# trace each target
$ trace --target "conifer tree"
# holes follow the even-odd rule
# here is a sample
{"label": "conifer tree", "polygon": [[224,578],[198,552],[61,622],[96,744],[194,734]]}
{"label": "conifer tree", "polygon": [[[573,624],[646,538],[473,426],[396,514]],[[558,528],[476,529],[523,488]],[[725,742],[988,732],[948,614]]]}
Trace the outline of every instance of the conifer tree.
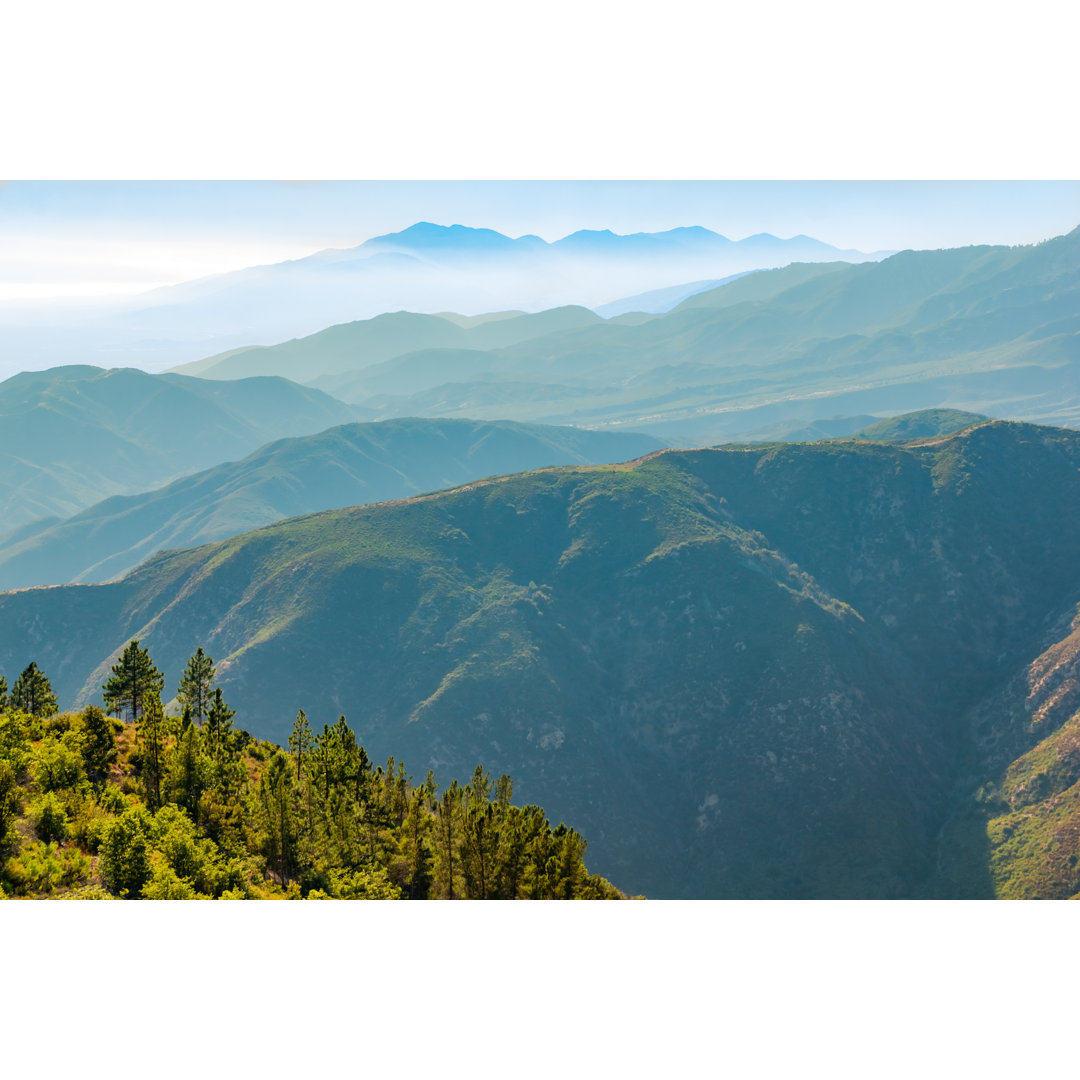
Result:
{"label": "conifer tree", "polygon": [[8,688],[6,680],[4,676],[0,673],[0,711],[4,711],[8,705]]}
{"label": "conifer tree", "polygon": [[109,721],[102,709],[89,704],[80,716],[82,732],[81,748],[87,772],[94,779],[103,779],[117,755],[116,736]]}
{"label": "conifer tree", "polygon": [[295,754],[297,771],[297,782],[300,782],[304,754],[310,749],[312,737],[310,724],[303,709],[300,709],[289,738],[289,749]]}
{"label": "conifer tree", "polygon": [[209,710],[215,673],[212,657],[206,656],[201,645],[189,660],[179,684],[178,699],[181,705],[190,708],[191,714],[201,725]]}
{"label": "conifer tree", "polygon": [[142,746],[142,775],[147,794],[147,802],[152,810],[156,810],[161,804],[161,783],[164,772],[164,765],[166,730],[166,720],[158,693],[151,693],[146,698],[142,714],[138,722],[138,733]]}
{"label": "conifer tree", "polygon": [[32,662],[21,674],[12,689],[11,704],[15,708],[39,717],[46,717],[58,712],[56,695],[52,691],[48,678],[38,668],[36,662]]}
{"label": "conifer tree", "polygon": [[111,668],[112,675],[103,686],[103,699],[109,711],[122,719],[125,712],[133,723],[142,714],[151,695],[159,695],[164,686],[164,678],[154,665],[147,651],[139,647],[138,639],[133,639],[124,650],[119,662]]}
{"label": "conifer tree", "polygon": [[207,730],[211,753],[215,759],[220,759],[228,744],[235,710],[230,709],[224,701],[221,688],[216,688],[207,713]]}

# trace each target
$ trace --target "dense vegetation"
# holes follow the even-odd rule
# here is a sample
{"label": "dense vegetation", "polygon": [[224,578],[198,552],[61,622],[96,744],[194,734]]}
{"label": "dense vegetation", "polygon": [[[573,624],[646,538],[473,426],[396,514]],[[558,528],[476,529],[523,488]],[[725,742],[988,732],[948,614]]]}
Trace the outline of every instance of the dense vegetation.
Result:
{"label": "dense vegetation", "polygon": [[440,794],[432,772],[414,785],[401,761],[375,767],[344,718],[316,733],[301,710],[294,724],[287,750],[238,730],[215,678],[214,662],[200,649],[190,659],[177,692],[180,715],[167,715],[159,697],[165,681],[137,640],[130,641],[103,688],[104,698],[127,723],[90,704],[80,712],[58,713],[48,679],[33,663],[22,673],[10,698],[0,677],[0,891],[6,895],[194,899],[325,898],[615,899],[622,894],[584,867],[585,839],[563,824],[553,829],[539,806],[513,806],[511,777],[492,778],[478,765],[465,786],[454,780]]}

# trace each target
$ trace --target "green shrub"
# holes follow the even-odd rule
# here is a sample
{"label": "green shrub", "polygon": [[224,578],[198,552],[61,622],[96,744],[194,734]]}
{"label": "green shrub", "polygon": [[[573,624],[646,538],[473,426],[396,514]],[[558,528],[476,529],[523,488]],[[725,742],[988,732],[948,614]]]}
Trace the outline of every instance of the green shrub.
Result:
{"label": "green shrub", "polygon": [[143,898],[149,900],[187,900],[197,898],[197,893],[191,882],[178,876],[166,862],[156,860],[150,880],[143,888]]}
{"label": "green shrub", "polygon": [[60,888],[68,888],[88,881],[92,861],[76,849],[64,849],[53,843],[46,843],[38,841],[26,847],[8,862],[7,875],[16,895],[32,895],[49,894]]}
{"label": "green shrub", "polygon": [[127,898],[137,898],[151,875],[150,854],[150,843],[153,821],[145,807],[135,807],[127,810],[108,825],[101,840],[99,850],[99,866],[105,883],[114,894]]}
{"label": "green shrub", "polygon": [[129,803],[120,786],[112,783],[107,783],[98,796],[98,802],[101,808],[109,813],[116,814],[122,813],[128,807]]}
{"label": "green shrub", "polygon": [[46,844],[65,839],[69,833],[69,818],[64,806],[53,791],[48,791],[30,804],[28,811],[31,822],[39,839]]}
{"label": "green shrub", "polygon": [[86,778],[81,755],[65,739],[53,737],[44,740],[35,747],[31,756],[31,772],[35,782],[42,791],[53,791],[70,788],[86,782]]}

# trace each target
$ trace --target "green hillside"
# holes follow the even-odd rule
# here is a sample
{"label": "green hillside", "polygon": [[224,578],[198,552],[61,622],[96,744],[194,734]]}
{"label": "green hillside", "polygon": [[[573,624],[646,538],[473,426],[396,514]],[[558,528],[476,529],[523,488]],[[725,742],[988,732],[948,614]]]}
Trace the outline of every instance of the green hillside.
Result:
{"label": "green hillside", "polygon": [[112,702],[113,712],[127,717],[125,724],[92,705],[79,713],[57,713],[46,674],[30,664],[9,694],[0,682],[0,898],[249,899],[621,899],[623,894],[584,866],[585,839],[563,823],[553,828],[541,807],[513,805],[513,778],[492,779],[479,764],[465,785],[453,778],[440,793],[434,773],[415,784],[401,760],[373,764],[344,716],[314,731],[301,710],[296,717],[287,750],[233,727],[234,713],[214,686],[214,663],[199,650],[185,670],[187,693],[182,714],[166,715],[151,682],[160,676],[152,660],[133,640],[124,655],[135,659],[110,675],[109,690],[120,692],[129,672],[142,670],[146,689],[138,704]]}
{"label": "green hillside", "polygon": [[983,415],[948,409],[926,409],[878,421],[856,432],[854,438],[876,441],[902,441],[907,439],[928,438],[949,434],[973,425],[986,422],[989,418]]}
{"label": "green hillside", "polygon": [[[485,351],[450,344],[384,359],[376,369],[342,371],[320,386],[380,415],[450,415],[597,426],[625,424],[687,446],[745,438],[782,437],[784,431],[808,428],[826,417],[895,414],[897,410],[952,409],[1060,424],[1080,423],[1080,229],[1042,244],[902,252],[876,263],[798,265],[753,273],[690,298],[669,313],[640,320],[616,319],[560,330]],[[457,390],[480,381],[486,384],[487,404]]]}
{"label": "green hillside", "polygon": [[629,432],[610,433],[499,422],[405,419],[335,427],[317,434],[273,442],[240,461],[226,463],[143,494],[112,497],[63,521],[46,523],[23,538],[11,535],[0,551],[0,589],[78,581],[95,582],[116,577],[160,549],[187,547],[220,539],[286,518],[321,510],[406,497],[491,476],[552,465],[591,464],[631,459],[661,448],[659,441]]}
{"label": "green hillside", "polygon": [[374,318],[332,326],[315,334],[276,345],[234,350],[175,368],[179,373],[217,379],[234,379],[260,375],[278,375],[308,384],[320,379],[327,390],[333,376],[351,373],[398,356],[429,348],[454,348],[484,350],[510,345],[549,333],[601,322],[600,316],[583,307],[567,306],[533,314],[509,312],[469,319],[452,315],[428,315],[402,311],[383,314]]}
{"label": "green hillside", "polygon": [[83,365],[20,374],[0,383],[0,536],[39,517],[68,516],[111,495],[141,491],[220,462],[241,457],[275,438],[310,433],[356,419],[358,411],[319,391],[277,378],[254,378],[231,382],[205,380],[176,375],[150,375],[134,369],[104,370]]}
{"label": "green hillside", "polygon": [[468,776],[476,762],[515,777],[515,791],[589,836],[590,867],[628,890],[658,897],[848,897],[993,896],[1005,878],[977,791],[1053,732],[1035,731],[1009,690],[1051,646],[1051,628],[1080,602],[1073,583],[1080,550],[1080,433],[993,421],[923,446],[848,441],[662,452],[630,465],[551,469],[475,483],[447,493],[296,518],[207,547],[160,554],[116,584],[28,590],[0,595],[0,666],[9,677],[34,657],[50,675],[64,707],[92,702],[124,643],[139,636],[165,671],[178,672],[198,644],[220,659],[220,684],[254,735],[282,742],[301,706],[318,726],[346,711],[373,758],[402,754],[414,770]]}

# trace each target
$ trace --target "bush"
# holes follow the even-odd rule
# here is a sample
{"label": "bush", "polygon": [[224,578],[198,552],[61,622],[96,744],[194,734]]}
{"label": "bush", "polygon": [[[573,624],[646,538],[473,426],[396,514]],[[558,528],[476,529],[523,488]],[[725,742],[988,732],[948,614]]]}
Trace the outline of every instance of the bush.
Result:
{"label": "bush", "polygon": [[28,846],[8,863],[7,874],[16,895],[27,895],[48,894],[60,888],[67,888],[87,882],[91,866],[91,860],[76,849],[63,849],[52,843],[47,844],[39,841]]}
{"label": "bush", "polygon": [[98,804],[88,800],[82,805],[70,824],[70,834],[80,847],[93,854],[97,853],[108,827],[115,818]]}
{"label": "bush", "polygon": [[197,893],[190,881],[179,877],[165,861],[155,861],[151,878],[143,889],[143,898],[149,900],[187,900],[197,898]]}
{"label": "bush", "polygon": [[41,721],[42,730],[45,736],[54,735],[59,736],[71,730],[72,724],[72,716],[68,713],[59,713],[51,716],[47,717]]}
{"label": "bush", "polygon": [[110,813],[117,814],[121,813],[128,807],[129,803],[120,787],[112,783],[107,783],[98,796],[98,802],[102,809]]}
{"label": "bush", "polygon": [[138,898],[151,873],[149,853],[149,844],[152,828],[152,818],[143,807],[135,807],[127,810],[106,828],[100,844],[99,866],[105,883],[114,894],[127,898]]}
{"label": "bush", "polygon": [[31,803],[28,809],[30,820],[39,839],[46,844],[65,839],[69,832],[69,821],[67,812],[54,792],[49,791]]}
{"label": "bush", "polygon": [[42,791],[54,791],[74,787],[86,781],[81,755],[63,739],[52,737],[40,743],[34,750],[31,759],[31,771],[35,782]]}

